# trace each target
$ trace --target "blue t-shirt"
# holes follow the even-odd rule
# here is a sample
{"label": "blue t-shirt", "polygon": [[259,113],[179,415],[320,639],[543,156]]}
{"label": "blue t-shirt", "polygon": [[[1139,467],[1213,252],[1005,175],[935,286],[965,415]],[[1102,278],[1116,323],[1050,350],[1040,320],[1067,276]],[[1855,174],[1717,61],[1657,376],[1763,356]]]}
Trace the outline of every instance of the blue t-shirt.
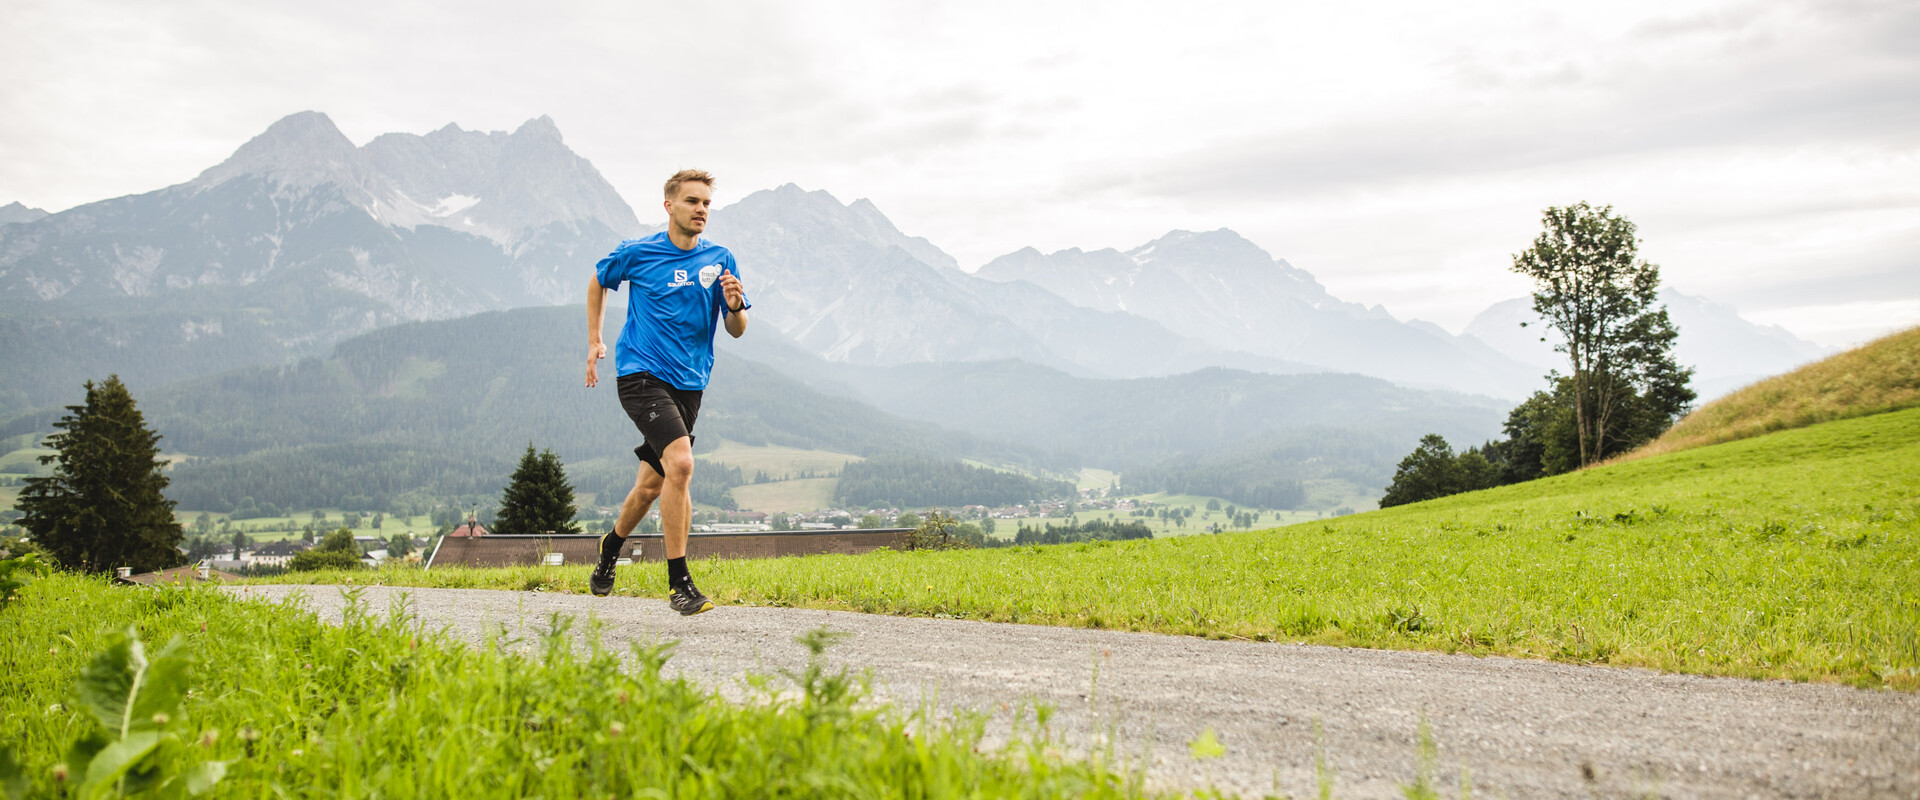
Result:
{"label": "blue t-shirt", "polygon": [[[614,351],[616,372],[622,376],[644,371],[680,390],[703,390],[708,383],[714,358],[713,341],[719,317],[726,312],[726,300],[718,278],[724,272],[740,277],[732,252],[703,238],[690,250],[681,250],[664,231],[646,237],[625,241],[595,268],[599,285],[617,291],[624,282],[632,285],[626,319]],[[742,310],[752,307],[743,295]]]}

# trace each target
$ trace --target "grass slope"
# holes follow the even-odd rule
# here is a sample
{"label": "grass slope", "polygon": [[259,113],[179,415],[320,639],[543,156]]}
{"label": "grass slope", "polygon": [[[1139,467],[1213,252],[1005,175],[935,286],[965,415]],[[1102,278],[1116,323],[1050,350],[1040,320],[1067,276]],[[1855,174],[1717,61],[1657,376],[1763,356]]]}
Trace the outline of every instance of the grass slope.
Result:
{"label": "grass slope", "polygon": [[1878,340],[1790,372],[1754,384],[1718,400],[1684,418],[1660,438],[1625,458],[1639,458],[1835,420],[1887,412],[1920,405],[1920,326]]}
{"label": "grass slope", "polygon": [[[1790,678],[1920,690],[1920,466],[1920,408],[1831,423],[1386,510],[1250,533],[999,550],[704,562],[695,566],[704,588],[722,602],[786,605],[1356,646],[1507,655],[1719,675]],[[308,575],[301,579],[585,591],[587,567]],[[625,594],[664,595],[657,567],[623,570],[618,589]]]}
{"label": "grass slope", "polygon": [[20,599],[0,610],[0,752],[23,766],[28,785],[0,787],[30,797],[66,796],[83,775],[56,776],[72,742],[103,727],[87,710],[78,679],[113,632],[135,627],[152,655],[177,636],[192,656],[187,697],[157,727],[178,741],[141,764],[168,779],[205,760],[227,762],[225,776],[205,797],[902,797],[1137,797],[1139,781],[1094,763],[1062,760],[1044,734],[1017,736],[1005,748],[983,746],[979,720],[944,725],[865,702],[862,688],[845,676],[810,667],[804,674],[746,681],[749,702],[735,703],[660,672],[671,648],[638,648],[626,656],[602,649],[586,627],[589,647],[577,647],[569,619],[555,616],[548,635],[531,642],[500,639],[472,648],[431,625],[423,629],[404,614],[350,610],[342,625],[329,625],[291,606],[243,602],[206,588],[116,589],[100,579],[60,574],[31,584]]}

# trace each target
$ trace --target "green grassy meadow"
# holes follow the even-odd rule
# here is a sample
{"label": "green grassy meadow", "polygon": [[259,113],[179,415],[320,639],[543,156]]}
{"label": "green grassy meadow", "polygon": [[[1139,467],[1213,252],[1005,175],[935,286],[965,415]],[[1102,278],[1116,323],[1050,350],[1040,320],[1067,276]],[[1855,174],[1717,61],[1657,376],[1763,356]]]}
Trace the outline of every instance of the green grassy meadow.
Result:
{"label": "green grassy meadow", "polygon": [[833,507],[833,497],[839,478],[814,478],[810,479],[795,479],[734,487],[731,491],[737,504],[742,508],[768,513],[795,512],[808,512]]}
{"label": "green grassy meadow", "polygon": [[724,440],[714,451],[697,455],[698,460],[717,462],[741,469],[750,481],[756,471],[763,471],[775,478],[787,475],[795,475],[809,470],[818,473],[838,473],[846,463],[865,460],[860,456],[821,450],[810,450],[779,446],[756,446]]}
{"label": "green grassy meadow", "polygon": [[42,456],[56,455],[57,451],[45,448],[31,447],[23,447],[6,452],[0,456],[0,474],[6,474],[13,477],[45,476],[52,474],[53,464],[43,465],[37,460]]}
{"label": "green grassy meadow", "polygon": [[[591,621],[554,617],[547,634],[526,642],[497,635],[474,647],[433,626],[420,627],[401,610],[351,608],[343,624],[331,625],[291,605],[247,602],[205,587],[124,588],[99,578],[62,574],[36,580],[0,613],[0,793],[27,797],[150,795],[233,797],[901,797],[1142,797],[1137,775],[1114,772],[1109,754],[1092,753],[1093,761],[1068,760],[1032,722],[1005,747],[985,747],[978,717],[947,723],[869,703],[859,682],[814,666],[794,675],[750,677],[747,702],[730,703],[708,690],[660,674],[670,645],[616,653],[599,647]],[[129,653],[128,631],[145,645],[146,668]],[[99,752],[81,761],[74,743],[88,740]],[[828,642],[816,633],[810,646],[816,654]]]}
{"label": "green grassy meadow", "polygon": [[[695,566],[703,588],[719,602],[823,608],[1364,647],[1431,650],[1640,667],[1699,674],[1841,682],[1859,686],[1920,690],[1920,435],[1920,408],[1812,426],[1423,503],[1253,532],[1047,547],[704,562]],[[395,571],[290,575],[297,580],[586,591],[587,566],[544,569]],[[622,571],[619,592],[663,597],[663,580],[647,568]]]}

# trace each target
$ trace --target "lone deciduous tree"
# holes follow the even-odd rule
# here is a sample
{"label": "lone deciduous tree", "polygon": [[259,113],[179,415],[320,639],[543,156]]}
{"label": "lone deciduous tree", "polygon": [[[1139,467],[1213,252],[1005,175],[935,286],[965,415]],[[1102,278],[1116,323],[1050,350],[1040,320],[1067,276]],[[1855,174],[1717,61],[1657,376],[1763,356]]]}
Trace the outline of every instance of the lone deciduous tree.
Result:
{"label": "lone deciduous tree", "polygon": [[567,479],[561,462],[551,450],[537,454],[530,443],[503,495],[502,503],[494,524],[496,532],[506,534],[578,534],[580,526],[573,519],[576,513],[573,489]]}
{"label": "lone deciduous tree", "polygon": [[[1543,214],[1544,230],[1530,248],[1514,256],[1513,270],[1534,279],[1533,308],[1563,339],[1555,348],[1569,357],[1573,417],[1579,466],[1585,466],[1613,454],[1644,431],[1624,431],[1622,427],[1645,428],[1651,420],[1662,430],[1683,412],[1696,395],[1686,386],[1693,370],[1677,366],[1670,352],[1677,333],[1664,306],[1656,307],[1660,268],[1638,257],[1635,225],[1606,206],[1596,208],[1583,203],[1547,209]],[[1636,418],[1634,426],[1621,425],[1629,415]]]}
{"label": "lone deciduous tree", "polygon": [[123,566],[140,573],[176,566],[186,561],[178,548],[185,534],[174,516],[175,503],[162,494],[169,481],[157,448],[160,435],[148,428],[125,385],[114,375],[101,383],[87,382],[85,404],[67,407],[68,413],[53,425],[60,431],[48,437],[45,444],[57,453],[40,457],[41,464],[56,464],[52,476],[29,478],[16,504],[25,515],[19,523],[31,533],[32,539],[66,569],[96,573]]}

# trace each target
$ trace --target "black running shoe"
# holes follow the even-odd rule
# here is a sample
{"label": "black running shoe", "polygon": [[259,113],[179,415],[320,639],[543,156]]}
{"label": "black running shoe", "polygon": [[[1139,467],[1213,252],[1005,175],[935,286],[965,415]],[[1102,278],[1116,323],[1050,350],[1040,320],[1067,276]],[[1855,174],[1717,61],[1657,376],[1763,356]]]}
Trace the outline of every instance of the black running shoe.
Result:
{"label": "black running shoe", "polygon": [[613,532],[609,530],[599,541],[599,561],[590,577],[590,589],[595,596],[605,596],[611,593],[615,582],[616,562],[619,556],[619,543],[609,542],[609,538],[619,539]]}
{"label": "black running shoe", "polygon": [[679,586],[674,588],[669,597],[669,604],[672,609],[685,616],[701,613],[714,607],[713,603],[695,587],[691,580],[687,580]]}

